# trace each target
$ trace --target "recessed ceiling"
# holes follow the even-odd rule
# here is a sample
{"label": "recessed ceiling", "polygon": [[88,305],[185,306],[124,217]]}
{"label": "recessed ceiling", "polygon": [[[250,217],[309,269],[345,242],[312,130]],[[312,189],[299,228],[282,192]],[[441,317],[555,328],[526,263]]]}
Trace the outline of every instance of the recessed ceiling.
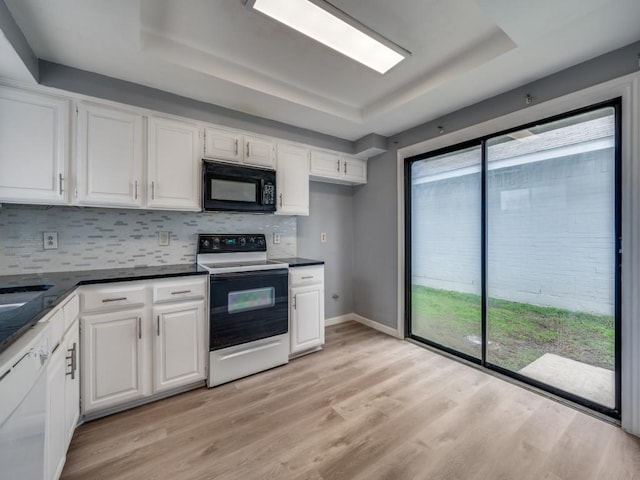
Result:
{"label": "recessed ceiling", "polygon": [[[640,3],[636,0],[577,0],[522,2],[501,0],[331,0],[333,5],[413,54],[382,75],[247,7],[242,0],[47,0],[5,0],[8,7],[38,58],[126,80],[267,118],[352,140],[370,133],[393,134],[640,39]],[[0,76],[13,76],[3,57],[0,63]]]}

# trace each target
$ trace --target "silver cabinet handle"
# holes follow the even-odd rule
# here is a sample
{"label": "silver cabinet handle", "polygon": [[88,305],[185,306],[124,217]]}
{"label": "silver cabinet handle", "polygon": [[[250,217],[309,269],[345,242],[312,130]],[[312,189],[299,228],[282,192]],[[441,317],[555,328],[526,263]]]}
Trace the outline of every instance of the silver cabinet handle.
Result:
{"label": "silver cabinet handle", "polygon": [[281,192],[279,195],[279,199],[280,207],[282,207],[283,203],[283,198],[282,198],[283,196]]}
{"label": "silver cabinet handle", "polygon": [[235,139],[235,156],[239,155],[238,154],[238,139]]}
{"label": "silver cabinet handle", "polygon": [[293,300],[293,308],[296,309],[297,309],[297,295],[294,295]]}
{"label": "silver cabinet handle", "polygon": [[160,315],[158,315],[157,318],[157,336],[160,336]]}
{"label": "silver cabinet handle", "polygon": [[305,276],[301,277],[302,280],[309,279],[311,279],[315,277],[312,275],[310,276]]}
{"label": "silver cabinet handle", "polygon": [[184,291],[179,291],[171,292],[171,295],[187,294],[192,292],[190,291],[192,290],[182,290]]}
{"label": "silver cabinet handle", "polygon": [[152,200],[155,199],[155,183],[153,180],[151,183],[151,194]]}
{"label": "silver cabinet handle", "polygon": [[103,298],[102,303],[107,303],[111,302],[122,301],[127,300],[127,297],[119,297],[115,298],[110,298],[104,299]]}
{"label": "silver cabinet handle", "polygon": [[337,160],[337,172],[340,172],[340,160]]}
{"label": "silver cabinet handle", "polygon": [[75,373],[77,369],[77,361],[76,359],[77,345],[74,341],[73,347],[67,350],[69,353],[69,355],[65,357],[68,360],[70,360],[70,364],[68,366],[70,367],[70,371],[65,373],[65,375],[70,376],[72,380],[75,379]]}
{"label": "silver cabinet handle", "polygon": [[135,180],[134,185],[134,199],[137,200],[138,198],[138,182],[139,181]]}
{"label": "silver cabinet handle", "polygon": [[345,160],[344,165],[344,173],[347,174],[347,163]]}
{"label": "silver cabinet handle", "polygon": [[137,318],[138,324],[138,338],[141,339],[142,337],[142,332],[141,317],[139,317]]}
{"label": "silver cabinet handle", "polygon": [[247,158],[251,157],[250,156],[250,142],[247,142]]}
{"label": "silver cabinet handle", "polygon": [[63,186],[63,177],[62,173],[59,173],[59,194],[61,194],[62,195],[64,191]]}

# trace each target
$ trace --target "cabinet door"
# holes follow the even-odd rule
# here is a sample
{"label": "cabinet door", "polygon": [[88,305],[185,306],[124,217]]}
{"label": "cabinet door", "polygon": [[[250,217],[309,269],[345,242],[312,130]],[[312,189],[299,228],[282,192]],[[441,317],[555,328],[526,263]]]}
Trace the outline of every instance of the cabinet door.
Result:
{"label": "cabinet door", "polygon": [[309,215],[308,201],[309,193],[309,152],[307,149],[292,145],[286,144],[278,144],[277,149],[277,170],[276,174],[277,206],[277,214],[292,215]]}
{"label": "cabinet door", "polygon": [[336,179],[340,179],[342,175],[342,162],[339,154],[331,152],[313,150],[311,151],[310,170],[311,176],[316,176],[324,178]]}
{"label": "cabinet door", "polygon": [[78,203],[86,205],[95,205],[137,207],[142,205],[143,192],[142,175],[143,124],[141,115],[89,104],[79,104],[78,109],[77,161]]}
{"label": "cabinet door", "polygon": [[154,393],[196,382],[205,379],[205,348],[206,344],[205,331],[205,305],[203,301],[183,303],[153,307],[153,317],[155,321],[154,349],[153,358],[154,376],[153,389]]}
{"label": "cabinet door", "polygon": [[242,161],[244,155],[243,148],[243,141],[242,136],[234,132],[221,129],[209,128],[205,128],[204,157],[214,159],[222,159],[239,163]]}
{"label": "cabinet door", "polygon": [[79,342],[79,335],[78,322],[75,322],[66,333],[64,345],[65,359],[65,407],[64,411],[65,433],[65,448],[69,444],[78,421],[80,410],[80,388],[79,351],[80,347]]}
{"label": "cabinet door", "polygon": [[184,122],[160,118],[150,117],[148,125],[148,168],[147,205],[151,208],[199,211],[201,207],[200,190],[200,169],[199,128],[195,125]]}
{"label": "cabinet door", "polygon": [[290,308],[291,316],[291,353],[295,353],[319,347],[324,343],[324,294],[322,285],[310,285],[312,286],[298,287],[291,288],[291,304]]}
{"label": "cabinet door", "polygon": [[66,100],[0,87],[0,202],[63,204],[67,202],[67,182],[66,168],[68,156],[69,105]]}
{"label": "cabinet door", "polygon": [[67,445],[66,440],[65,417],[65,352],[64,345],[61,344],[55,351],[47,368],[47,381],[48,387],[47,392],[46,431],[45,479],[58,479],[65,463]]}
{"label": "cabinet door", "polygon": [[262,167],[275,168],[275,148],[272,142],[265,138],[249,136],[244,136],[245,155],[244,164]]}
{"label": "cabinet door", "polygon": [[367,161],[354,157],[343,156],[343,175],[344,179],[352,183],[367,183]]}
{"label": "cabinet door", "polygon": [[82,341],[81,346],[82,368],[82,411],[86,413],[103,409],[143,397],[146,393],[145,384],[147,380],[145,356],[145,325],[149,325],[145,308],[140,309],[92,315],[88,315],[82,318]]}

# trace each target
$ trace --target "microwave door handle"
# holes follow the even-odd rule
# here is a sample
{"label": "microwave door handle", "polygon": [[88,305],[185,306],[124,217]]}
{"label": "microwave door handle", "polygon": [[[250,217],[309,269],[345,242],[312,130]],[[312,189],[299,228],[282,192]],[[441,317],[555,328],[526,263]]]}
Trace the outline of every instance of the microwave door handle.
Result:
{"label": "microwave door handle", "polygon": [[265,182],[264,178],[261,178],[260,181],[260,197],[259,201],[260,205],[264,205],[264,194]]}

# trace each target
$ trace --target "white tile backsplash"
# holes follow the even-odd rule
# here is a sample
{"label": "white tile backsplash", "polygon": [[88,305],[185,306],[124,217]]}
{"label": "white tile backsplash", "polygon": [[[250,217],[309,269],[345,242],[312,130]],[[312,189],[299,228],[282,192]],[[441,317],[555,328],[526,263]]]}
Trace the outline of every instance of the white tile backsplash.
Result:
{"label": "white tile backsplash", "polygon": [[[297,217],[255,214],[178,212],[78,207],[5,205],[0,208],[0,275],[29,273],[194,263],[195,259],[197,237],[198,233],[265,233],[268,245],[268,256],[272,258],[296,256]],[[43,250],[43,234],[46,230],[58,232],[59,249],[55,250]],[[170,246],[159,246],[157,234],[162,231],[170,231]],[[280,233],[280,244],[273,244],[273,232]]]}

